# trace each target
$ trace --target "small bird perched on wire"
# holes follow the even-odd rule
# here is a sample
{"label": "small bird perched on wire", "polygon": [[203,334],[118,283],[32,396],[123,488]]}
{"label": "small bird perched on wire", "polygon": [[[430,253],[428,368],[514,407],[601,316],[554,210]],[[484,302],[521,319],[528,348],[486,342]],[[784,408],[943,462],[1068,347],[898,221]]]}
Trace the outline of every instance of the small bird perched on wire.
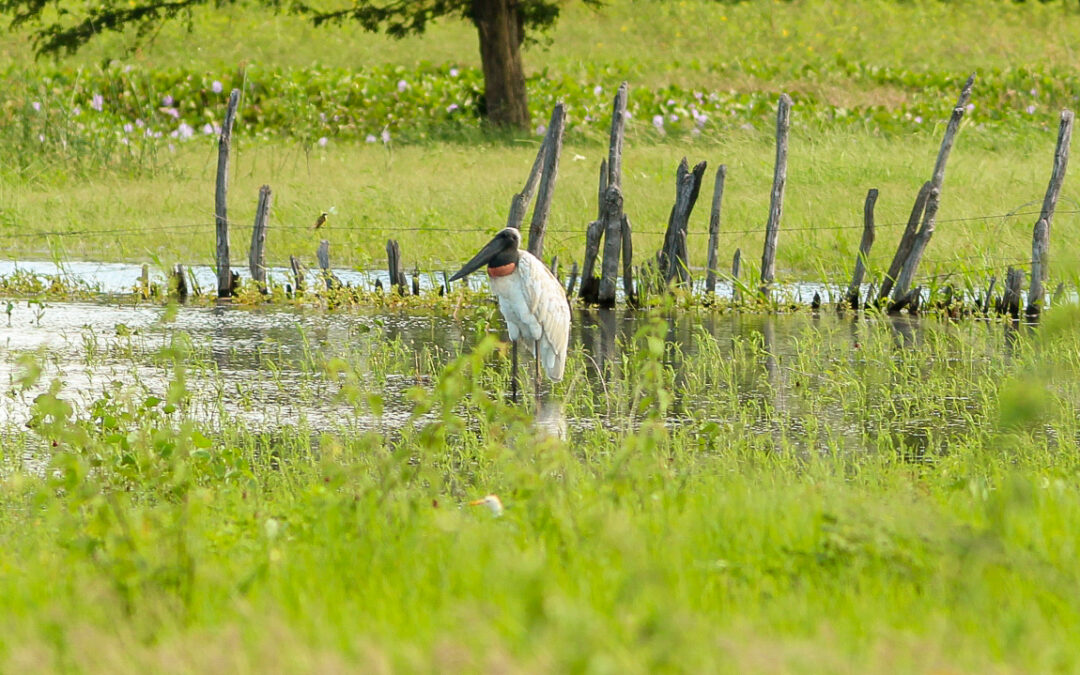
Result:
{"label": "small bird perched on wire", "polygon": [[328,212],[322,212],[319,216],[312,227],[313,230],[318,230],[326,221],[328,216]]}
{"label": "small bird perched on wire", "polygon": [[501,501],[497,495],[490,494],[481,499],[469,502],[469,506],[484,506],[491,512],[494,517],[500,517],[503,513],[503,506]]}

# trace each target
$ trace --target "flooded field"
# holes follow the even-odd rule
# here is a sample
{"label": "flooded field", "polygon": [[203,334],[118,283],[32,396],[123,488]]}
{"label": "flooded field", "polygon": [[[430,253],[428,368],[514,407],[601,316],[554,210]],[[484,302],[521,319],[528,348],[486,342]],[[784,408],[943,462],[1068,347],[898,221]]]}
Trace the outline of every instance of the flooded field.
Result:
{"label": "flooded field", "polygon": [[[392,431],[407,423],[414,410],[407,393],[414,387],[428,388],[449,359],[469,351],[488,333],[506,339],[504,325],[492,306],[459,318],[436,312],[328,312],[224,306],[173,308],[128,302],[42,303],[21,301],[12,305],[6,321],[0,320],[0,377],[10,392],[0,404],[0,422],[9,434],[27,421],[34,397],[57,381],[65,399],[84,411],[104,396],[162,397],[181,366],[189,393],[182,414],[216,426],[238,422],[252,430],[297,425],[313,435],[344,428]],[[843,365],[868,374],[871,382],[895,368],[954,368],[967,376],[1005,367],[1017,332],[1003,323],[979,321],[951,324],[900,317],[837,317],[833,312],[763,315],[682,313],[658,319],[630,311],[577,310],[574,314],[569,377],[558,386],[544,381],[536,422],[559,434],[582,432],[600,425],[617,429],[635,425],[633,353],[636,335],[653,320],[663,322],[664,360],[672,379],[672,401],[665,411],[666,424],[744,424],[753,432],[775,431],[797,447],[811,447],[819,434],[806,432],[806,425],[825,425],[849,447],[856,450],[867,432],[863,411],[850,411],[842,399],[819,398],[818,393],[830,389],[827,368]],[[964,404],[976,383],[959,378],[954,398],[932,418],[905,416],[890,421],[891,431],[901,445],[923,451],[935,436],[940,445],[972,423]],[[382,401],[377,414],[340,396],[342,363],[356,376],[365,395],[376,395]],[[36,385],[16,394],[21,365],[30,354],[44,369]],[[490,380],[500,396],[508,396],[506,353],[488,364],[503,377]],[[523,360],[524,407],[533,408],[531,360]],[[912,392],[884,387],[880,393],[890,406],[902,405]]]}

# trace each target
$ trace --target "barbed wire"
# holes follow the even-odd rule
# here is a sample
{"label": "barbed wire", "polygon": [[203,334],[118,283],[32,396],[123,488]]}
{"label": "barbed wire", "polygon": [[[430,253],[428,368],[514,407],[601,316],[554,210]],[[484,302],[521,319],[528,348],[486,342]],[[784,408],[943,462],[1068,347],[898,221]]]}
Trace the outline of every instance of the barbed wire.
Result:
{"label": "barbed wire", "polygon": [[[56,230],[29,232],[0,232],[0,239],[10,240],[51,237],[96,236],[172,231],[197,231],[216,228],[215,222],[202,222],[154,226],[77,230]],[[328,233],[336,231],[363,232],[418,232],[481,233],[485,230],[474,227],[449,227],[370,225],[360,226],[338,225],[328,226],[324,229],[315,230],[309,225],[279,225],[272,225],[271,229]],[[1038,209],[997,214],[937,219],[936,224],[961,223],[1002,220],[1024,216],[1041,214]],[[781,227],[782,232],[823,232],[865,228],[863,224],[793,227]],[[551,233],[553,238],[561,242],[574,238],[583,238],[587,234],[583,231]],[[738,230],[720,230],[719,235],[764,234],[764,227]],[[907,226],[907,220],[874,224],[876,228]],[[665,235],[667,230],[643,230],[633,229],[633,234],[652,235]],[[1055,210],[1055,215],[1080,213],[1080,209]],[[701,236],[709,233],[704,231],[695,231],[688,234]],[[237,223],[227,221],[231,226]]]}

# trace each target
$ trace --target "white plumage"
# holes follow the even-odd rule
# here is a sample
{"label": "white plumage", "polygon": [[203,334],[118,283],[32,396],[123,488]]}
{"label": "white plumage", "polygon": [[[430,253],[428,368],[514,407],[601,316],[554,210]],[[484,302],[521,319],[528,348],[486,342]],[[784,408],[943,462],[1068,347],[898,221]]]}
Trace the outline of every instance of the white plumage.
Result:
{"label": "white plumage", "polygon": [[549,269],[538,259],[526,251],[520,251],[515,271],[507,276],[490,277],[490,285],[498,300],[500,310],[507,323],[510,340],[524,339],[535,353],[535,347],[539,346],[539,358],[548,377],[557,382],[563,377],[567,352],[570,321],[570,311],[564,289]]}
{"label": "white plumage", "polygon": [[568,345],[570,322],[570,309],[564,289],[552,272],[538,259],[528,252],[520,249],[521,235],[516,228],[504,228],[452,277],[450,281],[458,280],[486,264],[491,287],[498,300],[500,310],[507,323],[509,336],[514,343],[514,373],[512,377],[514,396],[517,390],[517,343],[524,340],[550,379],[557,381],[563,378]]}

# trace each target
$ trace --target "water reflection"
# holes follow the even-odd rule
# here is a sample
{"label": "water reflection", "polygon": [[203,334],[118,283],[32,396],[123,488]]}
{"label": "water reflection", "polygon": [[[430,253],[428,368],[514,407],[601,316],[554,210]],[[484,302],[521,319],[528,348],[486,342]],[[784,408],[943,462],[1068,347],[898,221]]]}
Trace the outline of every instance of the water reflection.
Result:
{"label": "water reflection", "polygon": [[[171,376],[170,366],[156,355],[180,333],[188,335],[197,355],[187,384],[193,391],[193,412],[213,422],[231,414],[254,428],[301,424],[315,432],[342,427],[393,430],[408,422],[411,409],[406,392],[413,386],[430,386],[435,367],[454,354],[467,351],[488,331],[497,329],[504,338],[501,319],[493,326],[435,313],[332,313],[276,308],[188,307],[169,317],[164,307],[60,302],[45,307],[22,305],[13,309],[10,326],[0,323],[0,378],[10,391],[17,376],[19,354],[41,350],[49,355],[46,378],[60,377],[66,394],[85,406],[115,382],[143,392],[163,392]],[[906,352],[919,349],[924,332],[941,328],[906,317],[837,317],[831,313],[782,315],[681,312],[665,316],[665,363],[675,375],[670,423],[677,426],[703,408],[703,401],[686,392],[747,407],[757,415],[750,428],[771,437],[777,448],[809,421],[805,388],[818,386],[823,375],[797,371],[799,351],[808,339],[829,342],[838,360],[864,370],[878,367],[864,361],[860,350],[877,323],[893,336],[898,360],[920,368],[919,358],[906,359]],[[649,316],[638,311],[577,310],[572,327],[570,349],[585,356],[585,384],[601,413],[585,413],[583,407],[548,394],[535,413],[537,427],[560,439],[602,423],[623,427],[629,402],[613,400],[614,392],[632,392],[634,384],[623,382],[625,350]],[[338,355],[347,357],[364,378],[362,388],[379,393],[385,403],[379,415],[340,399],[340,382],[324,377],[324,364]],[[751,365],[734,374],[728,391],[702,391],[692,368],[695,356],[707,352],[710,359],[734,360],[737,349],[752,354]],[[28,415],[29,396],[6,397],[0,408],[0,427],[20,427]],[[927,420],[910,420],[910,429],[898,431],[897,447],[925,449]],[[365,361],[372,341],[395,345],[402,355],[393,368]],[[825,408],[814,423],[845,425],[844,411]],[[1018,328],[1006,325],[1000,356],[1015,346]],[[840,429],[856,441],[868,429]],[[707,414],[717,416],[718,405]]]}

